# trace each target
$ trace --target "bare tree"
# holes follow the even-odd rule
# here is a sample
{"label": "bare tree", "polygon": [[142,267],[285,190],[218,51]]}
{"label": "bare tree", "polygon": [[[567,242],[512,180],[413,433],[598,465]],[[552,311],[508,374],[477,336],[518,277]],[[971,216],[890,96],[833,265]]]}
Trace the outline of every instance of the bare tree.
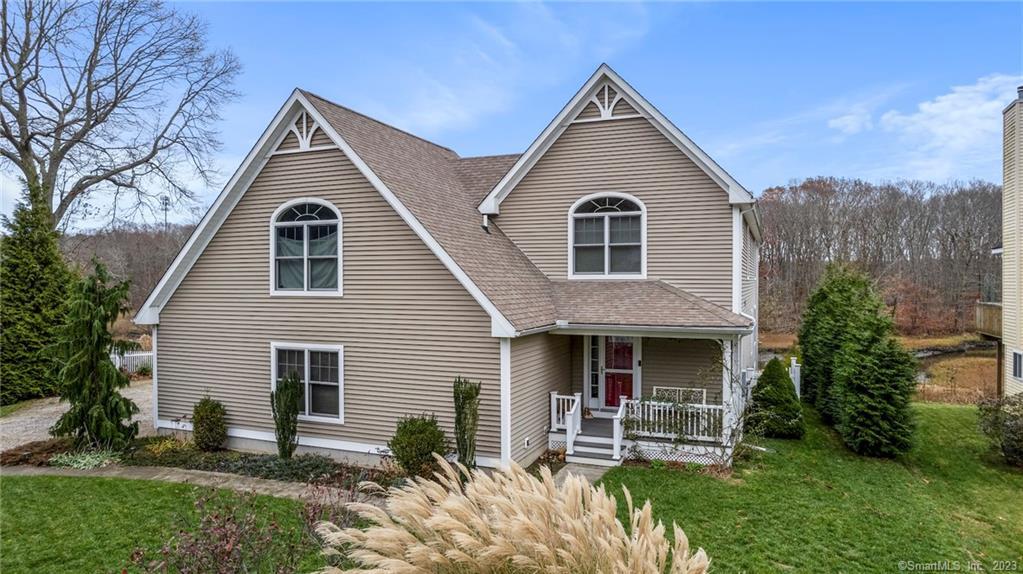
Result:
{"label": "bare tree", "polygon": [[46,194],[55,227],[76,211],[87,212],[90,198],[119,206],[122,214],[153,208],[158,195],[168,192],[177,200],[192,198],[188,179],[209,183],[213,173],[210,156],[220,147],[214,127],[222,107],[238,95],[230,88],[241,67],[231,51],[208,51],[205,25],[195,16],[179,12],[158,1],[140,0],[81,2],[2,0],[2,47],[0,53],[4,75],[0,89],[0,157],[18,168],[27,185],[40,187]]}

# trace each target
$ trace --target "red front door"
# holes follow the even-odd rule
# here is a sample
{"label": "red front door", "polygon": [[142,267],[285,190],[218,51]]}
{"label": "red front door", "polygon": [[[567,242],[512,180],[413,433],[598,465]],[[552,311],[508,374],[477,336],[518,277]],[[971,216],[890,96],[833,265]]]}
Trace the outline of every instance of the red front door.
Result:
{"label": "red front door", "polygon": [[604,366],[605,406],[612,407],[620,406],[620,396],[632,397],[633,392],[634,360],[633,338],[606,336],[604,340]]}

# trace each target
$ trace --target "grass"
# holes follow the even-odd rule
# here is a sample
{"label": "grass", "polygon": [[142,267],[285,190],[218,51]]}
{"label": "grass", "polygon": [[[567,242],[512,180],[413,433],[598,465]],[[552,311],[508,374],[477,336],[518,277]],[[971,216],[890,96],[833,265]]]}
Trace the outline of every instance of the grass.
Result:
{"label": "grass", "polygon": [[[962,333],[949,335],[931,336],[920,335],[910,336],[899,336],[898,340],[908,351],[916,351],[928,349],[951,349],[960,348],[968,344],[974,344],[983,342],[976,333]],[[764,332],[759,335],[759,345],[761,350],[782,353],[789,351],[797,342],[797,337],[795,333],[771,332]]]}
{"label": "grass", "polygon": [[[0,570],[5,574],[59,572],[118,572],[128,565],[132,551],[138,547],[156,550],[172,536],[183,517],[194,517],[193,503],[200,491],[187,485],[123,479],[67,477],[3,477],[0,481],[0,521],[3,525]],[[260,496],[257,501],[264,519],[274,516],[287,528],[302,528],[299,502]],[[322,560],[311,545],[302,570],[309,571],[322,566]]]}
{"label": "grass", "polygon": [[996,560],[1023,560],[1023,472],[1003,466],[993,458],[976,428],[976,408],[963,406],[914,403],[918,424],[915,449],[897,461],[862,458],[846,450],[832,431],[822,425],[814,412],[808,410],[808,435],[801,441],[767,441],[770,451],[736,463],[733,477],[723,479],[693,472],[632,467],[613,468],[601,482],[616,492],[625,484],[637,500],[651,499],[657,518],[680,523],[694,547],[703,547],[710,555],[714,572],[804,571],[809,572],[896,572],[900,561],[931,562],[941,560],[960,561],[964,571],[969,560],[978,560],[988,572]]}
{"label": "grass", "polygon": [[0,406],[0,418],[5,417],[33,404],[34,400],[27,400]]}

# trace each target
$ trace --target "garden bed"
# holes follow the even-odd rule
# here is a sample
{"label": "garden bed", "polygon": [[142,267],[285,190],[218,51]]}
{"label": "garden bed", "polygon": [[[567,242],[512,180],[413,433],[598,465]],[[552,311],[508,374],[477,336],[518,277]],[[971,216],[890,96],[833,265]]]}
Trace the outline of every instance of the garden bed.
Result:
{"label": "garden bed", "polygon": [[[227,473],[266,479],[305,483],[349,489],[364,481],[373,481],[386,488],[403,480],[399,471],[389,466],[378,469],[365,468],[340,462],[322,455],[310,454],[297,455],[289,459],[282,459],[275,455],[224,450],[209,452],[200,451],[190,442],[170,437],[148,437],[135,440],[125,452],[120,454],[116,463],[125,466],[155,466]],[[71,442],[65,439],[53,439],[25,444],[0,453],[0,464],[50,466],[53,456],[73,450]]]}

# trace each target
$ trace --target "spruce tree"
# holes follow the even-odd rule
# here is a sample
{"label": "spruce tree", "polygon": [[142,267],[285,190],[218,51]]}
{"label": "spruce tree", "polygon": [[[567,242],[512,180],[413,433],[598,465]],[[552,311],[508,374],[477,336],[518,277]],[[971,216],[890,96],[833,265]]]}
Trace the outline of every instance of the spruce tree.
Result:
{"label": "spruce tree", "polygon": [[773,358],[766,366],[753,389],[749,414],[746,421],[747,427],[753,432],[769,438],[801,438],[805,432],[802,408],[796,395],[794,385],[788,372],[781,360]]}
{"label": "spruce tree", "polygon": [[0,382],[0,404],[7,404],[31,398],[56,394],[58,390],[55,378],[50,376],[48,350],[55,342],[57,329],[63,321],[67,291],[73,278],[60,253],[57,233],[53,231],[46,199],[37,188],[27,190],[23,201],[18,204],[10,219],[4,217],[5,236],[0,241]]}
{"label": "spruce tree", "polygon": [[111,285],[111,280],[104,266],[94,259],[94,273],[74,283],[69,299],[67,315],[58,332],[58,340],[54,352],[59,366],[56,370],[61,390],[61,400],[69,402],[69,408],[51,429],[53,436],[72,436],[79,447],[122,449],[135,437],[138,431],[138,422],[128,422],[140,410],[131,400],[121,396],[119,390],[131,384],[128,377],[114,365],[110,358],[114,343],[110,328],[120,315],[127,310],[129,282],[121,282]]}

